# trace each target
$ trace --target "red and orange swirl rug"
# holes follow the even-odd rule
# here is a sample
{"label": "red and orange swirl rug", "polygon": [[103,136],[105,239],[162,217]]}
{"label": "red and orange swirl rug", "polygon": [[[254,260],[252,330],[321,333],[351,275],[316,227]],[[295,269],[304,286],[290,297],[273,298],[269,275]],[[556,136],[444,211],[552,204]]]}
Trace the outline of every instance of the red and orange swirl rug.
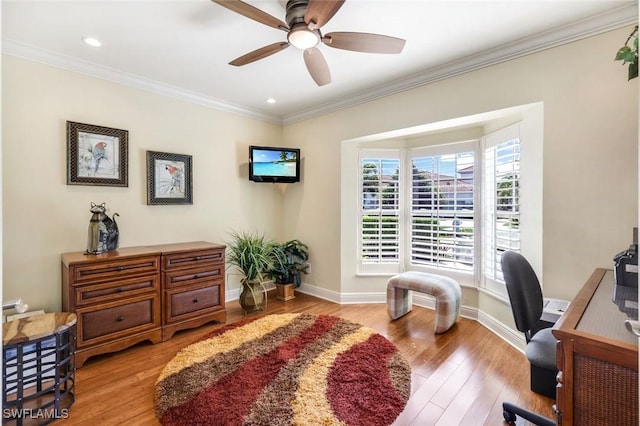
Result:
{"label": "red and orange swirl rug", "polygon": [[162,425],[390,425],[402,411],[410,395],[411,370],[409,366],[392,343],[372,329],[332,316],[301,314],[281,314],[240,321],[220,328],[180,351],[165,367],[157,380],[155,392],[156,413]]}

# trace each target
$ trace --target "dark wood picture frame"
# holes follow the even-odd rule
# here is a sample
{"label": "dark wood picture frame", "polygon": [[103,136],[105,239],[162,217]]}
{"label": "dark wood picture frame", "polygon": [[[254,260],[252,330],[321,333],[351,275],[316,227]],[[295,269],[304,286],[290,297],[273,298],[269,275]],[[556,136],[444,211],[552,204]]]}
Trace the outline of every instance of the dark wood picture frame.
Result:
{"label": "dark wood picture frame", "polygon": [[67,121],[67,185],[76,185],[109,186],[128,187],[128,131],[124,130],[82,123]]}
{"label": "dark wood picture frame", "polygon": [[151,151],[147,151],[146,155],[147,163],[147,205],[193,204],[192,175],[192,156],[190,155]]}

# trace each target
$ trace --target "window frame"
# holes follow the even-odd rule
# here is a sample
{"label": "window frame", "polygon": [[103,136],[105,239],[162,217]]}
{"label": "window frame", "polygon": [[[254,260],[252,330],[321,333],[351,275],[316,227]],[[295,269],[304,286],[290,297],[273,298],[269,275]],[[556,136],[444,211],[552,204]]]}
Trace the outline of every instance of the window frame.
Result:
{"label": "window frame", "polygon": [[[356,276],[390,276],[399,272],[413,270],[449,276],[457,280],[461,285],[474,287],[502,300],[508,299],[504,282],[487,279],[484,274],[484,260],[486,248],[484,230],[485,209],[483,192],[485,187],[485,149],[492,144],[497,136],[507,134],[516,128],[520,151],[519,188],[519,228],[521,235],[520,249],[523,253],[538,255],[540,240],[536,233],[539,233],[541,206],[540,190],[542,185],[540,160],[541,156],[541,146],[535,142],[529,147],[523,140],[523,133],[536,142],[540,136],[534,122],[527,124],[525,120],[506,126],[473,139],[421,146],[409,145],[406,140],[404,145],[391,148],[368,148],[365,144],[357,147],[358,168],[357,193],[356,203],[358,211],[357,262]],[[474,271],[458,271],[454,269],[435,268],[425,265],[411,265],[411,189],[412,159],[421,156],[454,154],[474,150]],[[398,219],[400,248],[398,264],[378,266],[374,265],[363,266],[360,256],[362,248],[362,209],[362,158],[374,158],[378,155],[399,159],[400,202]],[[525,201],[529,208],[523,209],[523,194],[526,194]],[[529,176],[524,184],[524,175]]]}
{"label": "window frame", "polygon": [[399,170],[398,185],[399,189],[398,194],[398,206],[404,205],[404,198],[402,170],[402,165],[405,160],[405,155],[404,150],[399,148],[383,149],[370,149],[366,148],[359,149],[358,158],[358,184],[357,197],[358,227],[357,233],[358,237],[357,247],[358,265],[358,275],[392,275],[401,272],[405,254],[403,249],[405,236],[403,231],[404,227],[404,219],[401,208],[398,208],[398,262],[368,263],[362,261],[363,245],[363,220],[362,220],[364,209],[362,208],[363,194],[363,181],[362,164],[363,160],[369,158],[398,160]]}
{"label": "window frame", "polygon": [[[491,189],[487,188],[486,180],[489,178],[485,173],[487,169],[485,165],[488,150],[495,148],[499,145],[517,139],[519,146],[519,153],[522,154],[522,146],[521,123],[517,123],[495,131],[484,136],[481,141],[481,152],[482,156],[481,160],[483,173],[483,181],[482,192],[489,191],[495,192],[496,188],[495,173],[492,177],[492,182]],[[504,298],[508,298],[506,287],[504,280],[491,276],[486,273],[488,252],[490,251],[495,255],[495,247],[488,246],[491,242],[485,232],[487,228],[483,225],[481,229],[482,235],[482,246],[480,272],[481,281],[480,282],[481,287],[489,292],[500,296]],[[486,215],[489,208],[487,205],[490,197],[482,196],[482,211]],[[518,170],[519,174],[518,181],[519,190],[522,189],[521,181],[522,175],[520,164],[522,160],[519,156],[518,163]],[[522,239],[522,222],[520,219],[520,208],[521,204],[519,200],[519,226],[520,242]],[[495,219],[491,222],[495,232],[496,221]],[[521,251],[521,244],[518,250]]]}
{"label": "window frame", "polygon": [[[405,162],[405,171],[407,182],[411,182],[412,165],[411,163],[414,158],[420,158],[430,156],[440,156],[453,155],[465,152],[474,151],[474,189],[473,193],[474,211],[474,266],[471,271],[467,271],[450,268],[439,268],[428,265],[411,264],[411,227],[412,205],[407,205],[404,211],[406,217],[405,222],[407,227],[404,232],[407,237],[407,242],[405,248],[405,259],[404,270],[408,271],[411,270],[448,276],[456,280],[462,284],[477,287],[478,283],[478,268],[475,263],[475,253],[478,253],[479,247],[480,239],[475,231],[478,227],[478,221],[481,213],[479,207],[479,192],[476,187],[476,183],[478,179],[476,172],[478,165],[478,159],[480,143],[480,139],[472,139],[436,145],[409,148]],[[407,200],[411,200],[411,193],[412,189],[410,184],[405,184],[406,196]]]}

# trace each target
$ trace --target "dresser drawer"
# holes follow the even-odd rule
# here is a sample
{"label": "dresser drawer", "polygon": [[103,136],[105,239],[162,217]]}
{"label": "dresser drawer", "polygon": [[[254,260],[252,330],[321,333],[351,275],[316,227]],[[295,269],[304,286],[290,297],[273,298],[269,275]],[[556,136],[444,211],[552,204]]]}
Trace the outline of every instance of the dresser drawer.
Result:
{"label": "dresser drawer", "polygon": [[77,337],[76,366],[81,367],[86,360],[92,356],[121,350],[146,340],[156,343],[170,338],[175,332],[200,326],[213,321],[226,322],[225,297],[225,245],[199,241],[190,242],[147,246],[127,247],[97,255],[89,255],[82,252],[63,253],[61,258],[62,310],[77,314]]}
{"label": "dresser drawer", "polygon": [[79,285],[74,287],[75,301],[76,306],[82,306],[124,299],[137,295],[153,292],[158,292],[160,288],[160,278],[158,273],[153,275],[149,275],[114,281],[103,282],[98,284],[93,284]]}
{"label": "dresser drawer", "polygon": [[194,268],[186,270],[180,270],[164,273],[164,288],[166,289],[189,286],[199,284],[201,285],[207,282],[223,280],[224,276],[224,264],[219,264],[217,265],[211,265],[198,268]]}
{"label": "dresser drawer", "polygon": [[159,256],[148,256],[146,257],[140,257],[100,262],[96,262],[72,266],[71,268],[71,277],[74,285],[91,281],[103,281],[107,279],[127,278],[133,275],[147,274],[159,272],[160,267]]}
{"label": "dresser drawer", "polygon": [[184,291],[170,290],[165,292],[165,318],[167,322],[178,321],[193,316],[201,315],[207,312],[218,310],[223,308],[220,295],[224,290],[221,283],[212,285],[206,287],[194,288]]}
{"label": "dresser drawer", "polygon": [[218,264],[222,264],[224,267],[224,249],[213,249],[209,250],[193,251],[163,255],[164,262],[163,269],[165,271],[184,268],[194,268],[205,265]]}
{"label": "dresser drawer", "polygon": [[89,307],[77,309],[78,325],[78,332],[77,347],[81,348],[87,345],[108,341],[154,328],[160,327],[161,323],[160,312],[160,301],[156,294],[134,297],[122,302],[106,303],[98,307]]}

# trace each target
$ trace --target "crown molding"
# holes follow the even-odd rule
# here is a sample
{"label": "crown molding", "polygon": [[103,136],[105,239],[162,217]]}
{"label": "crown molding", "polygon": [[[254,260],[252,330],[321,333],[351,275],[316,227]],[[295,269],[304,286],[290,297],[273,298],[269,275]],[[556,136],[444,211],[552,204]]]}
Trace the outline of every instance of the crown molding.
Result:
{"label": "crown molding", "polygon": [[351,107],[476,70],[575,41],[630,25],[638,22],[638,4],[634,2],[533,36],[507,43],[496,48],[485,51],[393,81],[344,96],[339,100],[323,104],[280,117],[211,97],[112,68],[107,67],[8,39],[2,39],[2,49],[3,53],[131,87],[211,108],[281,125],[287,125],[339,110]]}
{"label": "crown molding", "polygon": [[345,96],[340,100],[323,104],[315,107],[284,116],[282,120],[284,126],[339,110],[351,107],[456,76],[572,42],[630,25],[638,23],[638,4],[634,3],[615,8],[603,13],[596,15],[528,37],[504,44],[498,47],[488,50],[423,71],[407,77]]}
{"label": "crown molding", "polygon": [[66,70],[113,82],[164,96],[173,98],[210,108],[245,116],[260,120],[278,124],[282,124],[281,117],[266,114],[235,104],[170,85],[112,68],[64,55],[48,50],[18,42],[14,40],[4,38],[2,42],[2,52],[14,56]]}

